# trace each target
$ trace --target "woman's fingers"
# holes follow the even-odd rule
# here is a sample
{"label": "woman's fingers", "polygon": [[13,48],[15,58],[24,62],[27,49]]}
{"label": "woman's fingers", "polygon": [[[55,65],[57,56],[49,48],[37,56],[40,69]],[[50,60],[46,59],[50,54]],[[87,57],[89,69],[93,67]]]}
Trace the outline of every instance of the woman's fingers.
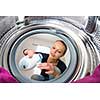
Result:
{"label": "woman's fingers", "polygon": [[47,63],[41,63],[43,64],[39,64],[38,67],[41,69],[50,70],[50,65],[49,67]]}
{"label": "woman's fingers", "polygon": [[51,74],[55,71],[51,70],[49,71],[44,72],[47,74]]}
{"label": "woman's fingers", "polygon": [[31,59],[34,53],[34,51],[30,49],[29,51],[28,49],[28,55]]}
{"label": "woman's fingers", "polygon": [[57,71],[55,71],[55,66],[51,63],[41,63],[41,65],[40,63],[38,67],[41,69],[45,69],[47,71],[44,73],[49,74],[55,76],[53,77],[58,77],[60,73]]}
{"label": "woman's fingers", "polygon": [[24,56],[25,55],[29,54],[28,53],[27,51],[29,50],[25,49],[23,51]]}
{"label": "woman's fingers", "polygon": [[34,53],[35,53],[34,50],[29,49],[25,49],[24,51],[23,49],[23,54],[26,55],[28,55],[31,59]]}
{"label": "woman's fingers", "polygon": [[46,63],[42,63],[38,65],[40,67],[49,65]]}
{"label": "woman's fingers", "polygon": [[44,69],[50,71],[54,70],[53,69],[53,64],[51,63],[42,63],[37,66],[41,69]]}

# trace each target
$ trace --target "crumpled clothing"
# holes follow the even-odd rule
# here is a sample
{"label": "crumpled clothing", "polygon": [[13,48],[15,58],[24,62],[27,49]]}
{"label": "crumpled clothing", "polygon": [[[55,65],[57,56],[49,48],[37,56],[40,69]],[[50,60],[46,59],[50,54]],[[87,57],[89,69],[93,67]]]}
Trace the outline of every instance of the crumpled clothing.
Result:
{"label": "crumpled clothing", "polygon": [[100,83],[100,63],[94,70],[93,74],[91,75],[85,76],[84,78],[74,81],[70,82],[73,83]]}
{"label": "crumpled clothing", "polygon": [[0,67],[0,83],[18,83],[18,80],[13,77],[7,70],[2,67]]}

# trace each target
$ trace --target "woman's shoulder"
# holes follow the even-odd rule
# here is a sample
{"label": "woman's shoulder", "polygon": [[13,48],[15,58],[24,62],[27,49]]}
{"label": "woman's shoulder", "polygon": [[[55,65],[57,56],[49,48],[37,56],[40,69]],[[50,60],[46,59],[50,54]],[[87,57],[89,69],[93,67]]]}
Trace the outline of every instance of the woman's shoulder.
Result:
{"label": "woman's shoulder", "polygon": [[62,65],[66,66],[64,62],[61,60],[59,60],[58,64],[61,65]]}

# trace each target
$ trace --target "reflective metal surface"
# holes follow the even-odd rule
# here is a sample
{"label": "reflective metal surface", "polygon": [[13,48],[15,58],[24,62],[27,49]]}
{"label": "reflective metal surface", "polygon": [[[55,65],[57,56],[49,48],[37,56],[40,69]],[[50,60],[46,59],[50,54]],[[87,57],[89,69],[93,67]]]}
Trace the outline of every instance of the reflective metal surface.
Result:
{"label": "reflective metal surface", "polygon": [[[62,18],[62,20],[60,19],[54,19],[48,18],[41,20],[41,18],[37,20],[33,20],[30,24],[26,26],[18,27],[17,26],[8,32],[1,40],[3,42],[0,49],[0,65],[4,66],[6,68],[21,82],[64,82],[71,82],[72,80],[76,80],[83,77],[88,73],[90,73],[90,75],[95,67],[96,67],[100,60],[99,53],[97,49],[92,40],[92,38],[89,34],[84,31],[84,28],[82,24],[75,24],[77,23],[72,20],[71,21],[66,18],[66,20]],[[34,48],[34,50],[37,45],[41,45],[46,47],[50,47],[55,40],[58,40],[56,39],[61,39],[65,42],[68,47],[69,52],[62,58],[68,67],[63,74],[61,74],[59,78],[57,78],[47,81],[39,81],[31,80],[30,78],[30,74],[32,73],[32,69],[28,72],[22,72],[18,67],[18,63],[21,58],[22,56],[23,58],[23,52],[22,54],[23,49],[28,48]]]}

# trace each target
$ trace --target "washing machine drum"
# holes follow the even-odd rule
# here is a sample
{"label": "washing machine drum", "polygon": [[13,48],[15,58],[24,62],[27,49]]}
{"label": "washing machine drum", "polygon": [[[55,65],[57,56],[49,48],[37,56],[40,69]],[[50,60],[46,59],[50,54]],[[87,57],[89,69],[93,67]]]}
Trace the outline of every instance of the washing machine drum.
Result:
{"label": "washing machine drum", "polygon": [[[76,80],[83,77],[89,73],[91,74],[96,65],[99,63],[99,54],[94,44],[91,40],[91,37],[85,32],[73,24],[63,20],[53,19],[44,19],[42,20],[40,19],[32,21],[33,22],[28,25],[23,25],[20,27],[16,26],[4,35],[4,36],[0,41],[1,41],[0,54],[0,65],[6,68],[15,78],[21,82],[44,82],[48,83],[53,82],[55,83],[60,82],[58,83],[66,82],[70,82],[74,80]],[[67,50],[66,54],[60,59],[66,64],[66,68],[64,72],[57,78],[51,78],[51,79],[46,81],[31,79],[32,76],[34,71],[34,66],[28,65],[33,62],[26,57],[24,57],[23,52],[24,49],[32,49],[38,52],[47,53],[49,53],[50,49],[50,48],[52,45],[56,40],[63,40],[67,46]],[[40,59],[41,57],[39,58],[39,54],[36,59]]]}

